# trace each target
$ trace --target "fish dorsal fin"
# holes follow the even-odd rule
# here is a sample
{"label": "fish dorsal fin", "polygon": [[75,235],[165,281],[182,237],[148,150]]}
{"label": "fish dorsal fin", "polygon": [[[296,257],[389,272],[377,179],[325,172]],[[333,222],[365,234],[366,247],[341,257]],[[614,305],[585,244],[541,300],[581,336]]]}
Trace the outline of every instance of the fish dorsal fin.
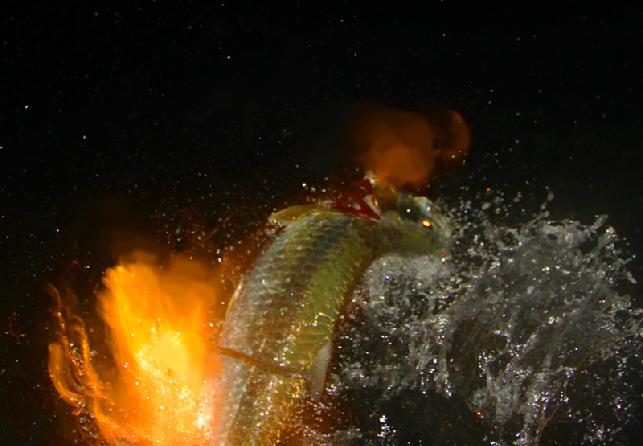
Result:
{"label": "fish dorsal fin", "polygon": [[281,226],[287,226],[291,224],[296,221],[304,215],[315,209],[315,205],[294,205],[278,211],[271,214],[268,220],[270,224]]}

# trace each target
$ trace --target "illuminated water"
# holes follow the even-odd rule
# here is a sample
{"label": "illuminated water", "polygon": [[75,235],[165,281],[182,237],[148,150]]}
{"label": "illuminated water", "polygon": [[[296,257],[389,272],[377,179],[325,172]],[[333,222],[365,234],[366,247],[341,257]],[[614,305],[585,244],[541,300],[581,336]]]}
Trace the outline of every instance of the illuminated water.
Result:
{"label": "illuminated water", "polygon": [[[325,422],[309,421],[308,432],[317,442],[328,444],[625,444],[639,426],[641,309],[633,308],[631,294],[636,284],[626,267],[631,258],[622,252],[625,244],[601,216],[587,223],[567,220],[550,221],[546,207],[554,195],[550,193],[536,215],[525,216],[520,224],[502,225],[500,217],[513,211],[501,194],[487,193],[472,202],[440,203],[452,212],[458,229],[445,259],[432,256],[411,259],[391,256],[372,264],[355,294],[340,333],[327,396],[312,409]],[[520,202],[519,194],[510,204]]]}

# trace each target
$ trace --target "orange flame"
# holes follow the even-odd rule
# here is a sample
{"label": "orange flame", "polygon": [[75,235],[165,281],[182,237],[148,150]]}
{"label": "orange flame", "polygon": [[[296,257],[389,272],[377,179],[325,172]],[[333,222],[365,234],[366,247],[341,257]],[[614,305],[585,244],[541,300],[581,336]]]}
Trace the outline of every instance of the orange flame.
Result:
{"label": "orange flame", "polygon": [[353,143],[359,155],[359,159],[363,166],[373,172],[380,182],[385,183],[397,188],[409,185],[414,186],[426,184],[437,163],[454,164],[462,160],[468,153],[471,141],[470,130],[464,118],[457,112],[450,110],[434,113],[430,117],[413,112],[382,107],[371,107],[357,111],[353,125]]}
{"label": "orange flame", "polygon": [[[53,383],[61,398],[75,407],[78,414],[87,413],[95,420],[102,437],[110,444],[179,445],[203,444],[212,439],[216,418],[216,405],[212,398],[213,392],[212,383],[218,367],[214,356],[209,354],[207,305],[214,301],[215,291],[201,268],[193,262],[178,259],[165,271],[149,259],[140,259],[108,269],[104,278],[104,290],[98,293],[101,315],[109,330],[108,343],[118,371],[115,381],[109,384],[95,370],[84,322],[75,316],[64,318],[61,312],[57,313],[61,328],[60,340],[49,345],[49,372]],[[59,292],[52,288],[51,292],[60,300]]]}

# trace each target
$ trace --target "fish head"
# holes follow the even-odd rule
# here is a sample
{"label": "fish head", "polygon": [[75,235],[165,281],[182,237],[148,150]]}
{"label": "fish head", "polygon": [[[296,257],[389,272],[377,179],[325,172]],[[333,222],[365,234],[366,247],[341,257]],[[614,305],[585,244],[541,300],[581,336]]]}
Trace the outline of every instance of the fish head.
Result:
{"label": "fish head", "polygon": [[452,224],[448,214],[437,205],[426,197],[400,192],[384,211],[382,222],[391,230],[393,248],[404,252],[421,254],[441,249],[447,244],[452,232]]}

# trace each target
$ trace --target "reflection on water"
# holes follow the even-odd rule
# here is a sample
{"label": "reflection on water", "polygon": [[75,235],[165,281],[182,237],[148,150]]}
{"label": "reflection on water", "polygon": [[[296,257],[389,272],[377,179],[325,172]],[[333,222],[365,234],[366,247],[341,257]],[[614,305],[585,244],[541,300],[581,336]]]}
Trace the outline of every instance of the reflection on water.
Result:
{"label": "reflection on water", "polygon": [[[458,229],[446,258],[389,256],[372,265],[355,294],[341,333],[326,398],[320,404],[336,407],[331,429],[311,427],[311,435],[324,442],[335,444],[416,444],[423,439],[426,444],[503,444],[565,443],[620,444],[637,422],[637,377],[640,370],[639,349],[641,310],[633,308],[628,291],[634,289],[634,280],[627,270],[629,259],[621,250],[624,244],[602,216],[587,224],[569,220],[549,221],[545,203],[538,213],[513,226],[496,224],[497,217],[511,211],[501,196],[488,193],[476,202],[466,201],[449,206]],[[368,401],[356,408],[355,400]]]}

